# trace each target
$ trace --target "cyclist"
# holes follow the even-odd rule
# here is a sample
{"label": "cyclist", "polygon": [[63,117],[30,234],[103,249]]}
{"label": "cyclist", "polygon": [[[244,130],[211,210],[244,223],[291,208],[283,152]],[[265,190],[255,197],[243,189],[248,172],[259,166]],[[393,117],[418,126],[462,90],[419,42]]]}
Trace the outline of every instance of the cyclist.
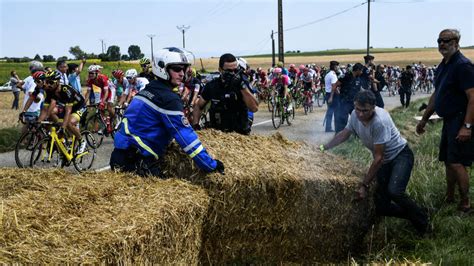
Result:
{"label": "cyclist", "polygon": [[[282,73],[282,69],[277,67],[273,70],[273,74],[274,78],[272,79],[271,86],[274,88],[274,92],[271,93],[277,93],[279,96],[289,100],[290,96],[288,90],[289,80],[288,76],[287,76]],[[291,103],[288,107],[288,110],[291,110]]]}
{"label": "cyclist", "polygon": [[145,58],[140,59],[139,63],[142,68],[142,72],[138,75],[140,76],[138,77],[145,78],[149,81],[153,80],[154,78],[154,76],[152,72],[152,68],[151,63],[149,59],[144,57]]}
{"label": "cyclist", "polygon": [[122,95],[120,100],[119,105],[120,106],[124,105],[127,106],[135,95],[140,91],[145,88],[146,85],[149,84],[149,79],[142,77],[138,77],[138,74],[136,69],[130,69],[126,71],[125,76],[128,82],[128,85]]}
{"label": "cyclist", "polygon": [[[120,170],[145,175],[163,176],[159,167],[158,158],[164,154],[167,147],[174,138],[181,147],[194,161],[198,167],[208,172],[215,171],[223,173],[224,169],[223,163],[211,157],[201,143],[196,134],[183,114],[183,105],[179,96],[172,89],[182,83],[187,69],[190,65],[185,53],[181,49],[172,47],[159,50],[156,54],[153,67],[153,74],[157,76],[148,86],[137,94],[126,111],[121,126],[114,139],[114,150],[111,156],[110,163],[112,170]],[[143,161],[142,165],[137,165],[136,161]],[[139,156],[141,160],[137,160]]]}
{"label": "cyclist", "polygon": [[110,117],[110,121],[113,121],[114,117],[114,106],[115,88],[109,86],[109,81],[106,75],[100,73],[101,66],[97,65],[92,65],[88,67],[89,74],[89,78],[87,82],[88,86],[87,91],[85,97],[87,103],[88,99],[91,104],[98,104],[98,108],[99,108],[105,117],[104,110],[106,107]]}
{"label": "cyclist", "polygon": [[61,76],[61,72],[57,71],[51,71],[44,73],[44,77],[40,77],[40,79],[44,79],[43,87],[46,93],[46,97],[44,103],[44,108],[47,112],[42,112],[38,120],[38,121],[42,121],[54,114],[54,109],[59,102],[65,105],[64,118],[62,124],[62,128],[70,132],[75,135],[80,145],[78,150],[78,154],[83,153],[86,147],[86,140],[81,138],[80,132],[77,126],[85,109],[85,101],[81,94],[69,85],[60,84]]}
{"label": "cyclist", "polygon": [[128,81],[125,77],[124,79],[124,72],[121,70],[117,69],[112,71],[113,81],[114,86],[115,84],[115,93],[117,98],[120,99],[124,91],[128,86]]}

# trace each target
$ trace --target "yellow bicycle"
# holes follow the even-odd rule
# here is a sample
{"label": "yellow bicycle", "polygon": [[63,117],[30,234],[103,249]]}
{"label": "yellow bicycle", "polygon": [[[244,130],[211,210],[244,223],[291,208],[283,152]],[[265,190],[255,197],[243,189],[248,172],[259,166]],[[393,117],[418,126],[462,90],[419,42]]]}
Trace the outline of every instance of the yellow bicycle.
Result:
{"label": "yellow bicycle", "polygon": [[95,158],[96,152],[96,145],[95,140],[89,131],[82,131],[80,136],[88,142],[84,153],[76,154],[79,147],[79,143],[73,134],[71,141],[64,137],[64,133],[61,127],[58,131],[57,128],[61,126],[56,123],[48,121],[42,121],[39,123],[51,125],[51,129],[48,136],[40,140],[35,146],[31,154],[30,166],[36,168],[54,168],[68,166],[72,163],[78,172],[82,172],[91,168]]}

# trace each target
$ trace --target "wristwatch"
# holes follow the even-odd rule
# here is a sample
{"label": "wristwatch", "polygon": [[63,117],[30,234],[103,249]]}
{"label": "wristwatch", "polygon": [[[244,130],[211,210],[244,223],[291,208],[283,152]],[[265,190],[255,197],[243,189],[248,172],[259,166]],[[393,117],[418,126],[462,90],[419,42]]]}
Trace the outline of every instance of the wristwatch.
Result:
{"label": "wristwatch", "polygon": [[472,124],[470,123],[464,123],[464,127],[467,129],[471,129],[472,128]]}

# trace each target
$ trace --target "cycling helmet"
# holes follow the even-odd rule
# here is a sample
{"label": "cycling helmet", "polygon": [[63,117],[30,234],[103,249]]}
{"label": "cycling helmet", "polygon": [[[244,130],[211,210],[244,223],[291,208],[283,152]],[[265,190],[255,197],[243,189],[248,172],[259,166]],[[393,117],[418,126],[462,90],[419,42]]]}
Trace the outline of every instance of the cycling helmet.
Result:
{"label": "cycling helmet", "polygon": [[97,73],[101,71],[99,70],[103,68],[99,65],[97,65],[93,64],[95,65],[90,65],[88,68],[88,72],[89,72],[92,73],[90,72]]}
{"label": "cycling helmet", "polygon": [[55,80],[60,80],[61,78],[61,72],[60,72],[57,70],[51,70],[53,71],[49,71],[45,73],[45,79],[48,80],[54,81]]}
{"label": "cycling helmet", "polygon": [[134,78],[138,76],[138,73],[136,69],[130,69],[126,71],[125,76],[128,79]]}
{"label": "cycling helmet", "polygon": [[277,74],[282,73],[282,69],[278,67],[273,70],[273,74]]}
{"label": "cycling helmet", "polygon": [[277,67],[282,68],[283,66],[283,62],[278,62],[277,65]]}
{"label": "cycling helmet", "polygon": [[46,76],[45,77],[45,72],[41,71],[36,71],[36,72],[32,74],[33,79],[36,80],[44,80]]}
{"label": "cycling helmet", "polygon": [[145,58],[140,59],[139,64],[142,65],[146,65],[150,64],[150,60],[149,59],[144,57]]}
{"label": "cycling helmet", "polygon": [[295,64],[290,64],[289,67],[291,68],[295,68]]}
{"label": "cycling helmet", "polygon": [[247,68],[247,62],[244,58],[238,57],[237,60],[240,68],[244,70],[248,69]]}
{"label": "cycling helmet", "polygon": [[162,79],[166,80],[170,80],[170,77],[167,71],[167,67],[170,65],[181,65],[190,66],[191,64],[189,58],[188,59],[189,52],[179,48],[172,47],[168,47],[159,50],[154,58],[152,66],[152,70],[153,74]]}
{"label": "cycling helmet", "polygon": [[37,61],[31,61],[29,65],[29,69],[31,72],[38,71],[42,71],[43,69],[43,64],[41,62]]}
{"label": "cycling helmet", "polygon": [[118,70],[114,70],[113,69],[112,74],[115,78],[119,79],[124,76],[124,72],[122,70],[116,69]]}
{"label": "cycling helmet", "polygon": [[302,63],[299,67],[300,70],[303,70],[305,67]]}
{"label": "cycling helmet", "polygon": [[257,67],[257,72],[263,71],[262,70],[262,68],[261,67]]}

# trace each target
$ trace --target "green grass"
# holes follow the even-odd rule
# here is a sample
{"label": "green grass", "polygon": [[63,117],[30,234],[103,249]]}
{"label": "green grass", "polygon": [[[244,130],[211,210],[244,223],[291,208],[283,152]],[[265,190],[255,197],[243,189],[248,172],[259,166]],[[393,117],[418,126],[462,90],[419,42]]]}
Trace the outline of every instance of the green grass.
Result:
{"label": "green grass", "polygon": [[14,128],[4,128],[0,129],[0,153],[9,151],[14,150],[15,146],[16,143],[20,135],[20,129],[16,127],[12,127]]}
{"label": "green grass", "polygon": [[[409,109],[405,110],[398,108],[391,112],[392,118],[402,134],[408,141],[415,154],[415,164],[407,191],[415,201],[431,210],[431,223],[433,230],[433,234],[422,239],[416,236],[410,224],[404,220],[392,218],[381,218],[381,222],[375,227],[374,232],[367,237],[367,252],[357,259],[361,261],[388,261],[392,259],[401,262],[406,260],[413,261],[431,262],[435,264],[474,265],[474,215],[467,216],[461,215],[456,209],[456,205],[447,205],[443,203],[446,183],[443,164],[438,161],[438,146],[442,122],[437,122],[427,126],[427,132],[421,136],[415,136],[414,129],[417,122],[412,118],[417,113],[417,109],[421,104],[421,100],[413,103]],[[358,139],[353,138],[335,149],[333,152],[355,161],[363,167],[368,167],[371,161],[371,156]],[[474,199],[474,194],[471,189],[471,199]],[[474,174],[471,170],[471,181]]]}
{"label": "green grass", "polygon": [[[111,77],[111,71],[118,68],[123,70],[125,72],[127,69],[134,68],[139,72],[142,72],[139,63],[133,63],[125,61],[105,62],[100,62],[100,60],[88,60],[85,65],[84,69],[81,73],[81,84],[84,85],[87,79],[87,67],[95,62],[103,67],[102,72],[106,74],[107,76]],[[15,70],[21,79],[23,79],[30,75],[28,68],[29,63],[14,63],[0,62],[0,80],[1,86],[10,79],[10,71]],[[49,62],[47,63],[43,63],[44,67],[48,66],[55,70],[56,66],[56,62]],[[80,61],[71,60],[66,63],[73,63],[80,64]]]}

